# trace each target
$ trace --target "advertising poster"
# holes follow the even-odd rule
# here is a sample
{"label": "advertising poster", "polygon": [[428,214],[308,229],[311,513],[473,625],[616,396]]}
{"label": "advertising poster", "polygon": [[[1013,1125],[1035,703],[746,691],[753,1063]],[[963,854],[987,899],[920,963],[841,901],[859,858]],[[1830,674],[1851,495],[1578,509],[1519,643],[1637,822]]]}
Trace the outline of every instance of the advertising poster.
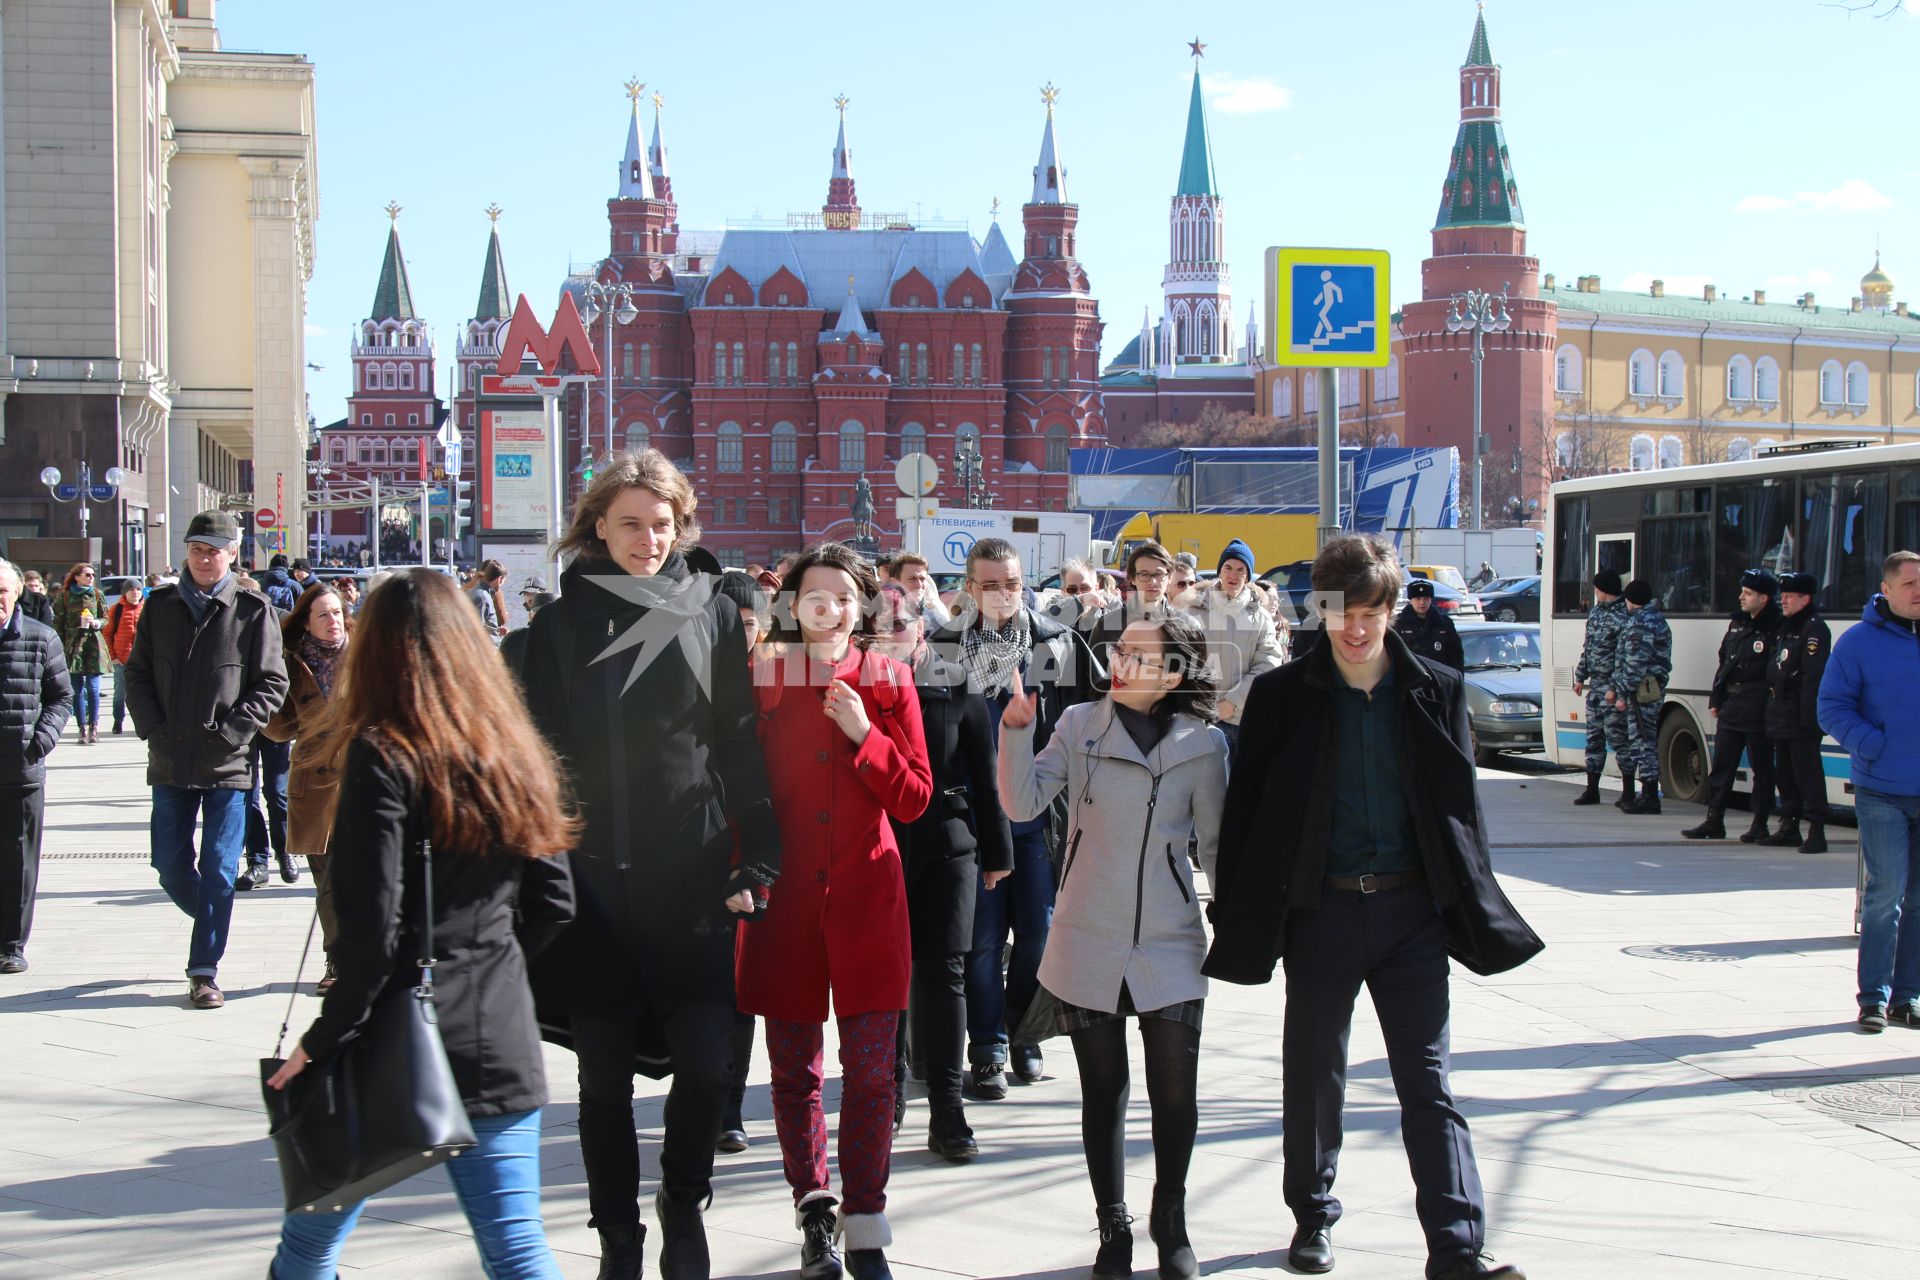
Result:
{"label": "advertising poster", "polygon": [[506,626],[515,628],[525,625],[528,619],[522,604],[522,593],[530,579],[538,582],[541,589],[547,589],[548,576],[551,566],[545,542],[505,542],[483,541],[480,548],[480,559],[498,559],[508,572],[502,589],[506,604]]}
{"label": "advertising poster", "polygon": [[551,487],[547,454],[545,417],[539,408],[507,410],[487,410],[483,412],[480,470],[481,492],[480,527],[486,531],[519,531],[545,533],[550,529]]}

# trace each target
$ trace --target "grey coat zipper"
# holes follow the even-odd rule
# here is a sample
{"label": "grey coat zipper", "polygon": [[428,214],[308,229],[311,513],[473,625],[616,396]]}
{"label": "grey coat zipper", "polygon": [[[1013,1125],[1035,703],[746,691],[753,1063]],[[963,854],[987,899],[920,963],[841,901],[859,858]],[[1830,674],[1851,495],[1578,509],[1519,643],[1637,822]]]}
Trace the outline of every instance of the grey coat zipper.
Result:
{"label": "grey coat zipper", "polygon": [[1136,894],[1136,907],[1133,934],[1133,946],[1139,946],[1143,915],[1144,893],[1144,872],[1148,846],[1152,832],[1152,822],[1162,775],[1152,773],[1152,784],[1143,829],[1137,869]]}

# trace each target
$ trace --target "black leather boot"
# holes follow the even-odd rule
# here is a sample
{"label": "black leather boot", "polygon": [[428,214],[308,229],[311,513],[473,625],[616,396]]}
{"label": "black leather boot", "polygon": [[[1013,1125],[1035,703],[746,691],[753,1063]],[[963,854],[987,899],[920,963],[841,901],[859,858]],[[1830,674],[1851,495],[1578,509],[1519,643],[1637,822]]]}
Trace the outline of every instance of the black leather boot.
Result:
{"label": "black leather boot", "polygon": [[595,1280],[642,1280],[644,1262],[645,1226],[637,1223],[598,1228],[601,1245],[601,1262]]}
{"label": "black leather boot", "polygon": [[929,1150],[949,1161],[963,1162],[979,1155],[979,1146],[961,1108],[956,1106],[935,1111],[930,1118],[927,1145]]}
{"label": "black leather boot", "polygon": [[655,1208],[662,1235],[658,1272],[664,1280],[709,1280],[711,1265],[701,1203],[670,1196],[663,1187],[656,1195]]}
{"label": "black leather boot", "polygon": [[1625,811],[1631,811],[1631,807],[1635,802],[1635,772],[1623,769],[1622,774],[1623,787],[1621,797],[1615,802],[1615,806]]}
{"label": "black leather boot", "polygon": [[1689,839],[1726,839],[1726,832],[1721,811],[1710,808],[1704,821],[1696,826],[1682,831],[1683,837]]}
{"label": "black leather boot", "polygon": [[1658,779],[1641,778],[1641,796],[1625,811],[1631,814],[1644,815],[1659,815],[1662,811]]}
{"label": "black leather boot", "polygon": [[838,1202],[830,1196],[810,1202],[799,1211],[800,1226],[803,1236],[800,1273],[803,1280],[839,1280],[843,1273],[841,1259],[835,1247],[835,1209]]}
{"label": "black leather boot", "polygon": [[1597,771],[1589,770],[1587,776],[1587,782],[1586,789],[1572,802],[1577,806],[1598,805],[1601,800],[1599,788],[1601,773]]}
{"label": "black leather boot", "polygon": [[1740,842],[1744,844],[1763,844],[1768,842],[1769,834],[1769,824],[1767,815],[1760,815],[1754,817],[1748,830],[1742,833],[1739,838]]}
{"label": "black leather boot", "polygon": [[893,1280],[883,1249],[869,1249],[852,1249],[847,1252],[845,1262],[845,1274],[853,1280]]}
{"label": "black leather boot", "polygon": [[1162,1280],[1195,1280],[1199,1271],[1197,1260],[1189,1242],[1184,1215],[1184,1195],[1164,1194],[1156,1187],[1150,1212],[1149,1234],[1158,1249],[1158,1271]]}
{"label": "black leather boot", "polygon": [[1783,819],[1776,831],[1757,842],[1763,845],[1777,847],[1796,847],[1802,843],[1802,837],[1799,821],[1796,817]]}
{"label": "black leather boot", "polygon": [[1097,1215],[1100,1244],[1091,1273],[1093,1280],[1127,1280],[1132,1274],[1133,1235],[1131,1229],[1133,1221],[1124,1202],[1098,1207]]}
{"label": "black leather boot", "polygon": [[1807,855],[1828,852],[1828,846],[1824,833],[1825,822],[1821,820],[1810,820],[1804,842],[1799,847],[1798,851]]}

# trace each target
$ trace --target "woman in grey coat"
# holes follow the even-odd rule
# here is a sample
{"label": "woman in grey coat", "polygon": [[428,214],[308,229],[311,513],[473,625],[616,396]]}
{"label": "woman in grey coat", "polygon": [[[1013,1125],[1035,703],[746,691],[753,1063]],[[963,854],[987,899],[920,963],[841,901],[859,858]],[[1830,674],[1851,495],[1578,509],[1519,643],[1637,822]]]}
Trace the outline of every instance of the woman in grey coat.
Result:
{"label": "woman in grey coat", "polygon": [[1201,864],[1211,878],[1226,787],[1227,744],[1214,722],[1219,693],[1208,662],[1205,632],[1184,616],[1130,623],[1113,647],[1109,695],[1064,710],[1048,746],[1034,755],[1033,702],[1017,688],[1004,713],[998,771],[1002,805],[1015,821],[1041,813],[1064,788],[1070,820],[1052,932],[1040,968],[1040,984],[1060,1002],[1059,1027],[1072,1038],[1083,1086],[1082,1132],[1102,1240],[1093,1269],[1094,1280],[1121,1280],[1132,1272],[1132,1222],[1124,1202],[1124,1121],[1129,1085],[1125,1031],[1129,1015],[1139,1020],[1152,1113],[1156,1180],[1149,1226],[1164,1280],[1191,1280],[1199,1273],[1184,1222],[1185,1182],[1197,1130],[1197,1062],[1206,980],[1201,973],[1207,943],[1188,858],[1189,843],[1197,834]]}

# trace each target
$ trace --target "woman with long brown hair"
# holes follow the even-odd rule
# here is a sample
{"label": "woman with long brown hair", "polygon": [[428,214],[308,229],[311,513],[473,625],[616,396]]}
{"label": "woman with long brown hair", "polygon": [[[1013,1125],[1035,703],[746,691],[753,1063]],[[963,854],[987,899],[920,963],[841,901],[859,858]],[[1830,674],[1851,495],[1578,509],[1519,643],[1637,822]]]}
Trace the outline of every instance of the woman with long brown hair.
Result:
{"label": "woman with long brown hair", "polygon": [[[765,1017],[776,1130],[802,1236],[802,1280],[836,1280],[843,1272],[834,1241],[846,1248],[845,1270],[858,1280],[886,1280],[891,1232],[885,1213],[895,1101],[894,1076],[898,1016],[908,1003],[911,948],[903,869],[892,822],[912,823],[932,798],[932,777],[911,670],[867,645],[878,584],[873,568],[843,543],[822,543],[803,553],[783,582],[792,593],[776,616],[775,642],[754,673],[762,743],[780,827],[785,875],[770,893],[768,914],[742,928],[738,967],[740,1010]],[[831,1004],[839,1033],[842,1094],[839,1115],[840,1197],[830,1188],[822,1085],[824,1026]]]}
{"label": "woman with long brown hair", "polygon": [[579,502],[558,553],[570,556],[559,599],[533,616],[521,672],[530,708],[571,775],[587,823],[572,864],[579,879],[580,920],[537,969],[543,1027],[565,1021],[579,1069],[579,1128],[593,1225],[602,1241],[599,1280],[638,1280],[643,1260],[639,1153],[632,1108],[636,1057],[672,1059],[655,1209],[662,1228],[660,1271],[665,1280],[707,1280],[711,1263],[702,1219],[730,1088],[734,1016],[734,920],[753,909],[753,888],[771,884],[780,863],[779,837],[769,801],[739,609],[689,568],[685,552],[698,538],[695,495],[686,479],[659,451],[642,450],[614,457]]}
{"label": "woman with long brown hair", "polygon": [[85,562],[71,566],[53,603],[54,625],[65,647],[67,663],[75,694],[75,722],[81,745],[97,743],[101,678],[110,668],[112,660],[104,630],[108,608],[104,595],[96,585],[95,569]]}
{"label": "woman with long brown hair", "polygon": [[287,698],[260,732],[273,743],[293,743],[288,771],[285,852],[289,857],[305,855],[315,878],[319,924],[328,960],[316,993],[325,995],[335,981],[331,950],[337,931],[331,885],[326,874],[326,851],[338,778],[332,767],[323,761],[327,742],[318,725],[336,686],[353,625],[345,595],[329,583],[303,592],[281,623],[289,686]]}
{"label": "woman with long brown hair", "polygon": [[[559,1280],[539,1211],[539,1130],[547,1090],[524,956],[541,948],[572,918],[573,896],[567,857],[580,827],[563,806],[560,773],[472,608],[444,575],[424,570],[399,573],[369,597],[333,697],[310,732],[324,740],[317,759],[340,778],[328,854],[338,921],[332,956],[337,977],[317,1018],[270,1085],[282,1089],[312,1061],[325,1061],[367,1017],[387,984],[412,982],[427,885],[416,849],[431,840],[431,899],[436,950],[434,997],[441,1036],[479,1145],[447,1166],[489,1276],[497,1280]],[[274,1280],[328,1280],[365,1202],[339,1212],[287,1215],[271,1270]]]}

